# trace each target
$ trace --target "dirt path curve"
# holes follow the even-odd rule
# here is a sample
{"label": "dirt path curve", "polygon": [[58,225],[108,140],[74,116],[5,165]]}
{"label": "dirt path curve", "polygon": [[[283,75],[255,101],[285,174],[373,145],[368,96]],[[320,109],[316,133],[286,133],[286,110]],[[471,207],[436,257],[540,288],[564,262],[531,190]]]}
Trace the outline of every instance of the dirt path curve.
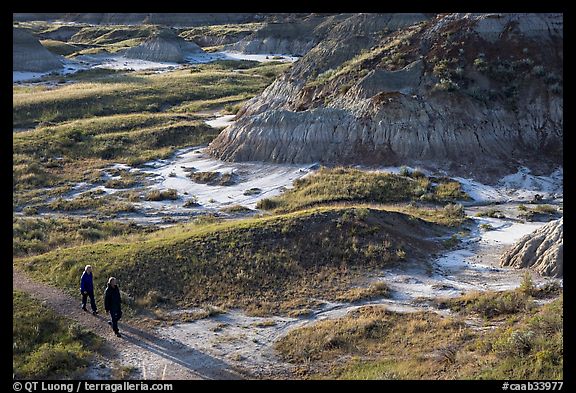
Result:
{"label": "dirt path curve", "polygon": [[131,366],[137,369],[137,376],[141,379],[180,379],[241,379],[246,378],[224,361],[190,347],[176,340],[169,340],[157,337],[153,332],[140,329],[120,321],[119,325],[122,335],[121,339],[115,336],[107,322],[108,318],[104,315],[93,316],[91,313],[82,311],[79,306],[79,300],[72,297],[55,287],[29,279],[23,272],[13,269],[13,288],[27,293],[35,298],[44,302],[57,313],[78,323],[106,340],[108,350],[106,355],[126,366]]}

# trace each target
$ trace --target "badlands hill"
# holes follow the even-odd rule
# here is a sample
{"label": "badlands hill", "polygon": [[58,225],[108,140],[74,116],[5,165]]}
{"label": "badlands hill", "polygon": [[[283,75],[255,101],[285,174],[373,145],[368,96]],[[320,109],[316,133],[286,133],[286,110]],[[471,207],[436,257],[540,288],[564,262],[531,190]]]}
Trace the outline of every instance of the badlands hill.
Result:
{"label": "badlands hill", "polygon": [[559,277],[563,277],[563,218],[552,221],[530,234],[525,236],[516,243],[513,248],[506,252],[501,258],[501,266],[509,266],[517,268],[530,268],[545,276]]}
{"label": "badlands hill", "polygon": [[187,41],[177,35],[175,31],[166,29],[157,32],[140,45],[126,51],[125,56],[130,58],[134,58],[151,61],[170,62],[175,62],[179,63],[184,61],[187,55],[194,53],[200,53],[204,51],[193,42]]}
{"label": "badlands hill", "polygon": [[524,165],[536,170],[548,170],[562,162],[563,108],[563,19],[561,14],[442,14],[434,16],[422,14],[355,14],[329,17],[311,30],[322,31],[322,39],[287,72],[241,110],[236,123],[224,130],[210,146],[212,155],[227,160],[259,160],[290,163],[307,162],[390,165],[410,164],[441,167],[456,173],[473,170],[484,175],[497,175]]}
{"label": "badlands hill", "polygon": [[37,39],[24,29],[17,28],[13,28],[13,71],[44,72],[55,70],[62,68],[62,62],[58,57],[46,49]]}
{"label": "badlands hill", "polygon": [[96,24],[114,24],[118,25],[131,24],[153,24],[177,27],[197,26],[236,23],[241,23],[260,22],[269,18],[272,20],[291,18],[306,14],[277,14],[255,13],[17,13],[13,14],[13,21],[57,21]]}

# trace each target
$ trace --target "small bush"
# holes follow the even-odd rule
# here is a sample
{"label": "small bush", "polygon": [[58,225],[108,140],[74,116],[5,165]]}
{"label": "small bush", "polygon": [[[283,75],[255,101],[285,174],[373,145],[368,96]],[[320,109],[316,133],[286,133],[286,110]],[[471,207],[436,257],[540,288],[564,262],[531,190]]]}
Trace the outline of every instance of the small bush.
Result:
{"label": "small bush", "polygon": [[191,196],[183,205],[183,207],[187,208],[191,208],[200,206],[198,199],[196,196]]}
{"label": "small bush", "polygon": [[465,212],[464,207],[460,204],[447,204],[443,209],[447,216],[457,218],[464,218],[465,216]]}
{"label": "small bush", "polygon": [[234,205],[222,209],[220,210],[226,213],[244,213],[251,212],[252,210],[244,206],[240,205]]}
{"label": "small bush", "polygon": [[443,244],[446,249],[451,249],[457,246],[460,242],[460,241],[456,235],[455,234],[450,237],[450,238],[443,241]]}
{"label": "small bush", "polygon": [[411,177],[417,179],[421,178],[425,178],[426,177],[424,173],[420,170],[418,169],[416,169],[412,172]]}
{"label": "small bush", "polygon": [[557,208],[551,205],[539,205],[535,207],[534,210],[535,211],[539,213],[548,214],[552,215],[558,213]]}
{"label": "small bush", "polygon": [[247,196],[260,194],[262,190],[259,188],[251,188],[245,191],[244,191],[243,195]]}
{"label": "small bush", "polygon": [[107,181],[104,186],[107,188],[120,189],[124,189],[129,188],[134,186],[136,182],[132,179],[130,178],[126,178],[128,179],[112,179]]}
{"label": "small bush", "polygon": [[519,292],[527,296],[531,296],[535,291],[535,287],[533,283],[532,278],[529,272],[525,272],[523,278],[523,279],[518,289]]}
{"label": "small bush", "polygon": [[491,208],[485,211],[479,212],[475,216],[477,217],[486,217],[497,218],[501,219],[506,218],[504,214],[499,210],[497,209]]}
{"label": "small bush", "polygon": [[218,172],[194,172],[187,175],[195,182],[205,184],[214,182],[215,181],[220,177],[220,173]]}
{"label": "small bush", "polygon": [[235,174],[231,173],[225,173],[220,176],[219,182],[218,180],[218,185],[224,186],[228,186],[236,184],[237,180],[237,176]]}
{"label": "small bush", "polygon": [[26,206],[23,210],[24,215],[30,216],[31,215],[37,215],[38,213],[38,209],[35,207],[30,206]]}
{"label": "small bush", "polygon": [[279,202],[276,200],[268,198],[266,198],[259,201],[258,202],[256,206],[257,209],[266,210],[271,210],[276,208],[279,206]]}
{"label": "small bush", "polygon": [[450,92],[455,91],[459,89],[459,85],[448,78],[442,78],[440,81],[433,86],[432,91],[445,91]]}
{"label": "small bush", "polygon": [[148,193],[145,198],[145,200],[150,201],[174,200],[178,199],[178,197],[177,190],[173,189],[169,189],[167,190],[153,190]]}
{"label": "small bush", "polygon": [[469,199],[469,197],[461,188],[461,183],[454,181],[449,182],[443,182],[437,185],[434,191],[437,199],[441,201],[457,200],[462,199]]}

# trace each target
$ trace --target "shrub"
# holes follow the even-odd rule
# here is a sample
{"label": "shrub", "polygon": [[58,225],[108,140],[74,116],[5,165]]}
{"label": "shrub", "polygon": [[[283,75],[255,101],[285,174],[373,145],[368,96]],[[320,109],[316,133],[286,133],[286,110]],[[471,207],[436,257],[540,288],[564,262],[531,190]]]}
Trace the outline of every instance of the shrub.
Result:
{"label": "shrub", "polygon": [[187,200],[186,200],[182,207],[189,208],[200,206],[198,199],[196,196],[192,196]]}
{"label": "shrub", "polygon": [[426,177],[424,173],[420,170],[418,169],[416,169],[412,172],[411,177],[416,179],[419,178],[424,178]]}
{"label": "shrub", "polygon": [[211,183],[215,181],[220,177],[220,173],[218,172],[193,172],[188,175],[194,182],[205,184],[210,183]]}
{"label": "shrub", "polygon": [[433,86],[432,91],[449,91],[449,92],[458,90],[459,89],[459,85],[448,78],[442,78],[440,81]]}
{"label": "shrub", "polygon": [[524,274],[522,281],[518,289],[519,292],[527,296],[532,296],[535,292],[535,287],[533,283],[532,278],[529,272],[527,270]]}
{"label": "shrub", "polygon": [[498,218],[502,219],[506,217],[505,216],[500,210],[493,208],[491,208],[485,211],[479,212],[478,212],[475,217],[485,217]]}
{"label": "shrub", "polygon": [[247,196],[260,194],[262,190],[259,188],[251,188],[245,191],[244,191],[243,195]]}
{"label": "shrub", "polygon": [[447,216],[457,218],[464,218],[465,216],[465,212],[464,207],[460,204],[447,204],[443,209]]}
{"label": "shrub", "polygon": [[443,201],[463,199],[469,199],[469,197],[461,188],[461,184],[458,182],[453,181],[449,182],[443,182],[437,185],[434,191],[437,200]]}
{"label": "shrub", "polygon": [[23,213],[28,216],[33,215],[37,215],[38,213],[38,209],[35,207],[31,206],[27,206],[23,209]]}
{"label": "shrub", "polygon": [[411,174],[411,172],[409,168],[405,166],[401,166],[399,171],[399,175],[402,176],[410,176]]}
{"label": "shrub", "polygon": [[77,343],[69,344],[58,343],[56,344],[44,343],[30,355],[28,363],[22,369],[23,373],[35,379],[41,379],[46,378],[51,375],[66,374],[68,370],[72,370],[84,367],[88,364],[85,353],[81,345]]}
{"label": "shrub", "polygon": [[126,179],[112,179],[107,181],[104,186],[107,188],[120,189],[130,188],[131,187],[135,185],[135,183],[134,179],[128,178]]}
{"label": "shrub", "polygon": [[258,202],[256,206],[257,209],[266,210],[271,210],[276,208],[279,206],[279,202],[274,199],[266,198],[259,201]]}
{"label": "shrub", "polygon": [[558,213],[557,208],[551,205],[537,205],[533,210],[539,213],[548,214],[552,215]]}
{"label": "shrub", "polygon": [[148,193],[145,197],[145,200],[150,201],[174,200],[178,199],[177,190],[173,189],[170,189],[166,190],[153,190]]}
{"label": "shrub", "polygon": [[252,210],[244,206],[240,205],[234,205],[221,209],[221,211],[228,213],[244,213],[251,212]]}
{"label": "shrub", "polygon": [[493,343],[492,350],[501,357],[515,356],[519,356],[521,357],[526,355],[530,352],[534,345],[533,341],[534,335],[533,331],[511,330]]}

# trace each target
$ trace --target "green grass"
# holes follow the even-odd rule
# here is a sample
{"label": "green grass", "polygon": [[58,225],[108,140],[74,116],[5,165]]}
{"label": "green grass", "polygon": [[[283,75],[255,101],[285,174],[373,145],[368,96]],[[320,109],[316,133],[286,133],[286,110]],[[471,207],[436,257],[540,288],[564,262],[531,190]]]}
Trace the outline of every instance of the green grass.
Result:
{"label": "green grass", "polygon": [[[76,73],[65,78],[75,83],[51,89],[40,87],[13,87],[13,124],[15,128],[26,128],[30,130],[13,133],[13,208],[18,210],[30,205],[34,207],[47,201],[49,196],[62,196],[66,187],[79,182],[100,182],[100,169],[112,163],[138,165],[151,160],[168,157],[179,147],[208,144],[220,131],[210,127],[190,112],[239,103],[259,93],[281,72],[289,66],[285,64],[252,65],[243,63],[221,63],[197,66],[198,72],[192,73],[187,69],[161,74],[94,69]],[[232,69],[237,66],[244,67],[245,74],[233,73]],[[94,38],[105,31],[111,31],[115,27],[106,27],[94,33]],[[129,185],[116,182],[113,186]]]}
{"label": "green grass", "polygon": [[248,213],[253,212],[253,210],[244,206],[240,205],[234,205],[219,209],[223,212],[228,213]]}
{"label": "green grass", "polygon": [[539,204],[531,208],[529,208],[521,204],[518,208],[521,212],[518,217],[528,220],[532,220],[538,215],[553,216],[558,214],[558,210],[555,206],[551,205],[543,204]]}
{"label": "green grass", "polygon": [[[333,299],[348,288],[356,270],[378,268],[423,254],[421,247],[429,249],[431,244],[414,238],[414,224],[429,236],[441,230],[430,224],[416,223],[404,214],[366,209],[316,209],[286,215],[213,223],[178,226],[148,235],[146,239],[106,241],[90,245],[57,250],[40,256],[15,260],[15,262],[33,276],[67,288],[76,288],[78,275],[85,264],[90,263],[101,272],[94,285],[103,286],[105,277],[114,276],[122,280],[123,290],[136,299],[143,297],[152,288],[176,304],[184,305],[209,303],[224,306],[249,306],[277,313],[282,304],[315,295]],[[407,233],[398,231],[403,227]]]}
{"label": "green grass", "polygon": [[54,211],[62,211],[66,212],[77,211],[87,211],[98,212],[110,215],[121,212],[132,212],[136,211],[136,207],[131,203],[125,201],[117,195],[106,195],[98,196],[98,192],[87,192],[72,199],[58,198],[54,200],[46,205],[41,205],[39,206]]}
{"label": "green grass", "polygon": [[547,298],[556,296],[561,292],[560,288],[553,284],[546,285],[542,287],[536,287],[533,282],[529,273],[526,273],[519,287],[514,290],[510,290],[498,292],[471,292],[465,295],[459,297],[446,299],[435,299],[438,306],[444,308],[448,307],[453,311],[468,314],[477,314],[487,319],[491,319],[502,316],[521,313],[529,313],[531,309],[536,307],[534,299],[543,298]]}
{"label": "green grass", "polygon": [[226,24],[220,25],[200,26],[184,30],[179,35],[184,38],[193,41],[196,37],[205,36],[214,36],[219,37],[242,33],[250,33],[260,29],[265,25],[262,23],[244,23],[242,24]]}
{"label": "green grass", "polygon": [[193,172],[188,175],[194,182],[204,184],[212,183],[216,181],[220,176],[220,172],[210,171],[208,172]]}
{"label": "green grass", "polygon": [[482,217],[501,218],[505,218],[505,216],[501,211],[501,210],[493,208],[489,208],[489,209],[481,211],[476,214],[476,217]]}
{"label": "green grass", "polygon": [[[68,166],[77,172],[78,168],[76,161],[82,160],[84,169],[86,160],[114,161],[134,165],[158,158],[165,158],[172,153],[175,148],[209,143],[219,132],[192,117],[161,114],[128,114],[106,116],[72,121],[53,126],[40,127],[30,131],[13,134],[14,172],[13,181],[16,189],[26,189],[59,185],[65,171],[57,170],[56,166]],[[47,157],[63,157],[56,165]]]}
{"label": "green grass", "polygon": [[81,48],[77,46],[60,41],[56,40],[47,39],[45,40],[40,40],[40,42],[45,48],[54,53],[58,55],[67,56],[71,54],[75,53],[81,50]]}
{"label": "green grass", "polygon": [[550,380],[563,380],[563,299],[561,294],[558,299],[541,307],[538,311],[521,317],[517,323],[508,323],[482,339],[477,345],[479,354],[488,355],[494,359],[489,367],[483,367],[475,377],[482,379]]}
{"label": "green grass", "polygon": [[177,190],[173,189],[169,189],[165,190],[153,190],[151,191],[147,194],[146,195],[144,199],[148,201],[174,200],[178,199],[178,197]]}
{"label": "green grass", "polygon": [[547,304],[535,307],[528,311],[520,311],[505,319],[486,321],[487,327],[498,323],[496,328],[479,330],[470,328],[463,321],[470,315],[442,316],[429,312],[398,313],[389,311],[383,306],[365,306],[350,312],[344,318],[324,320],[305,327],[294,329],[276,343],[276,347],[283,359],[298,365],[306,365],[304,374],[299,377],[318,379],[436,379],[561,380],[563,376],[563,302],[561,292],[559,297]]}
{"label": "green grass", "polygon": [[13,371],[15,379],[67,379],[80,377],[89,363],[93,354],[101,348],[103,340],[76,324],[64,319],[23,292],[13,290]]}
{"label": "green grass", "polygon": [[125,40],[139,38],[146,38],[150,36],[159,29],[158,27],[153,25],[99,25],[97,26],[87,26],[83,28],[69,39],[69,43],[75,43],[93,45],[111,45]]}
{"label": "green grass", "polygon": [[420,176],[414,179],[408,176],[385,173],[368,172],[347,168],[322,168],[312,175],[294,181],[294,188],[288,190],[280,196],[259,201],[257,208],[277,212],[287,212],[322,204],[339,203],[381,203],[400,202],[424,199],[428,201],[441,202],[458,200],[466,196],[460,189],[460,184],[456,182],[440,183],[437,187],[433,187],[431,183],[426,177]]}
{"label": "green grass", "polygon": [[529,311],[534,305],[532,300],[522,292],[518,291],[506,291],[502,292],[475,292],[456,298],[439,301],[440,305],[449,307],[451,310],[455,311],[478,314],[489,319],[498,316]]}
{"label": "green grass", "polygon": [[353,288],[342,294],[338,296],[336,300],[340,301],[351,302],[356,302],[362,300],[371,300],[376,298],[387,297],[390,295],[390,288],[384,281],[380,281],[375,283],[371,284],[367,287],[359,287]]}
{"label": "green grass", "polygon": [[192,73],[185,69],[162,74],[132,73],[128,76],[124,73],[113,74],[103,78],[66,85],[55,89],[39,91],[32,94],[15,91],[13,95],[13,127],[32,127],[41,122],[59,122],[88,117],[144,112],[158,112],[190,102],[216,99],[243,94],[256,94],[263,90],[275,77],[280,72],[287,68],[285,64],[253,67],[247,74],[235,73],[227,69],[209,69],[210,65],[199,66],[202,72]]}
{"label": "green grass", "polygon": [[19,257],[40,254],[53,250],[58,247],[65,247],[94,242],[121,235],[150,232],[152,228],[141,227],[136,224],[121,223],[112,220],[100,221],[91,219],[61,218],[13,218],[13,257]]}

